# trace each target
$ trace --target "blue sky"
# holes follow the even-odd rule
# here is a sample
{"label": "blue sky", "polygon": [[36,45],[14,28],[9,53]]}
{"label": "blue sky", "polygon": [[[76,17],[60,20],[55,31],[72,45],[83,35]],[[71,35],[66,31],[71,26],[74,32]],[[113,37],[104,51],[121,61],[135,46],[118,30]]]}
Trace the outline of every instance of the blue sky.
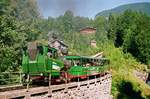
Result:
{"label": "blue sky", "polygon": [[38,5],[41,13],[44,18],[45,18],[49,17],[47,16],[56,17],[60,15],[63,15],[66,10],[70,10],[74,12],[74,15],[82,16],[92,18],[94,18],[97,13],[102,11],[105,10],[110,9],[116,7],[120,5],[132,3],[143,2],[150,2],[150,0],[36,0],[38,1]]}

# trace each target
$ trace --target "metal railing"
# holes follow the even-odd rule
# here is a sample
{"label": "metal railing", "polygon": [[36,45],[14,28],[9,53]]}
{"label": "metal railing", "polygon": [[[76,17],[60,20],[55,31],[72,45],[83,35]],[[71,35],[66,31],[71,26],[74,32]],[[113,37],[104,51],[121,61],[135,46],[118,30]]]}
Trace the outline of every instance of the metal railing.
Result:
{"label": "metal railing", "polygon": [[21,72],[4,72],[0,73],[0,86],[4,85],[8,85],[21,84],[22,74]]}

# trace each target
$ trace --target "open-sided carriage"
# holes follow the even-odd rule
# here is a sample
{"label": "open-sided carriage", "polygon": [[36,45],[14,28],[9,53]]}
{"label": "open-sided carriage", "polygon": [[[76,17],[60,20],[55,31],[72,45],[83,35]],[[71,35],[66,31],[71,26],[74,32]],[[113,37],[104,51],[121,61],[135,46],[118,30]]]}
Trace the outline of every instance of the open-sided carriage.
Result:
{"label": "open-sided carriage", "polygon": [[70,63],[70,66],[66,73],[67,73],[67,78],[71,80],[72,79],[79,78],[84,79],[90,76],[97,76],[102,73],[103,73],[108,70],[109,70],[109,60],[106,58],[97,58],[82,56],[67,56],[63,57]]}

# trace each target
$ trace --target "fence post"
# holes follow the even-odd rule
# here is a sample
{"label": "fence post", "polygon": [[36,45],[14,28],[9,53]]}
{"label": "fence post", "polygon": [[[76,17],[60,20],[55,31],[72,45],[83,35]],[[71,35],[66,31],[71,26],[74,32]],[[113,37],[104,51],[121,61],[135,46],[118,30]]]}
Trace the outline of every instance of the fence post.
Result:
{"label": "fence post", "polygon": [[26,89],[27,93],[29,91],[29,87],[30,79],[30,75],[28,73],[27,78],[27,91]]}
{"label": "fence post", "polygon": [[20,84],[22,84],[22,73],[20,71]]}
{"label": "fence post", "polygon": [[67,87],[68,79],[68,75],[64,70],[65,74],[64,72],[65,76],[65,87],[64,92],[67,93],[68,91],[68,85]]}
{"label": "fence post", "polygon": [[87,83],[87,87],[88,89],[90,84],[89,79],[89,75],[87,73],[87,81],[88,79]]}
{"label": "fence post", "polygon": [[78,91],[80,88],[80,84],[79,73],[78,74]]}
{"label": "fence post", "polygon": [[49,88],[48,93],[48,97],[52,97],[52,93],[51,86],[51,73],[49,73]]}
{"label": "fence post", "polygon": [[96,76],[95,74],[95,87],[97,82]]}

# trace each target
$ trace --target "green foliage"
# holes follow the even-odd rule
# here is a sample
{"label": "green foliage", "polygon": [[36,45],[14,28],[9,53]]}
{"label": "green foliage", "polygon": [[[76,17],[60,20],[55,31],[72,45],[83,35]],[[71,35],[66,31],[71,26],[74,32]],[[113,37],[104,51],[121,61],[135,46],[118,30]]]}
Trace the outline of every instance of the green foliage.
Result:
{"label": "green foliage", "polygon": [[118,85],[119,92],[120,92],[117,97],[117,99],[144,99],[144,97],[142,97],[141,92],[139,89],[137,90],[134,89],[132,83],[124,80],[122,80],[120,84],[121,85]]}
{"label": "green foliage", "polygon": [[[23,46],[24,46],[26,41],[33,40],[37,39],[39,31],[36,29],[35,28],[35,24],[37,24],[39,16],[38,10],[36,5],[36,1],[32,0],[1,0],[0,3],[0,9],[1,7],[0,13],[1,11],[0,18],[0,48],[1,46],[0,53],[0,63],[1,61],[0,68],[0,72],[11,71],[16,71],[21,64],[21,55],[22,57],[21,50]],[[32,15],[31,13],[32,11]]]}
{"label": "green foliage", "polygon": [[149,64],[150,57],[149,44],[150,46],[149,37],[150,32],[149,34],[150,17],[142,13],[130,11],[131,10],[126,10],[122,15],[114,16],[110,15],[110,17],[108,21],[109,22],[108,31],[108,35],[107,35],[110,40],[113,40],[116,47],[123,47],[123,51],[125,52],[129,52],[136,58],[143,63],[148,64]]}
{"label": "green foliage", "polygon": [[[113,47],[109,48],[111,47],[107,46],[108,48],[106,52],[105,53],[113,52],[113,54],[108,54],[111,64],[113,71],[113,75],[112,92],[113,94],[119,92],[120,92],[120,95],[119,96],[126,98],[134,97],[126,94],[125,93],[125,92],[118,89],[118,84],[121,85],[123,84],[119,82],[124,80],[124,78],[131,78],[133,75],[133,70],[131,69],[137,69],[144,70],[145,66],[139,64],[132,56],[133,55],[136,59],[141,61],[143,63],[148,64],[150,59],[149,56],[150,53],[149,52],[150,43],[148,38],[150,38],[149,35],[149,27],[148,27],[150,23],[149,20],[150,17],[142,13],[130,11],[131,10],[127,10],[127,11],[120,15],[114,16],[116,20],[112,20],[112,23],[109,18],[108,22],[110,22],[110,25],[108,26],[108,30],[114,30],[112,32],[108,31],[108,35],[110,33],[112,37],[108,36],[108,37],[111,41],[110,42],[114,39],[114,33],[115,35],[114,45],[118,47],[117,49],[113,49]],[[144,88],[144,87],[135,86],[133,87],[139,88],[140,91],[133,91],[134,94],[140,94],[140,92],[144,93],[146,93],[142,91],[149,87]],[[136,83],[138,82],[132,82],[136,79],[125,79],[130,82]],[[112,29],[112,26],[114,26],[114,28]],[[119,49],[120,51],[116,50]],[[110,48],[111,50],[111,51],[109,50]],[[122,51],[123,49],[124,53]]]}
{"label": "green foliage", "polygon": [[97,17],[94,21],[93,23],[95,28],[97,29],[95,36],[94,40],[95,38],[98,44],[100,44],[106,42],[107,42],[108,38],[107,40],[107,30],[106,32],[107,28],[107,23],[108,23],[106,19],[103,17]]}
{"label": "green foliage", "polygon": [[127,33],[124,36],[123,41],[124,39],[123,47],[125,52],[129,52],[139,60],[143,63],[148,64],[149,64],[150,57],[149,54],[150,54],[149,49],[150,42],[149,41],[149,36],[150,38],[149,33],[150,35],[149,31],[149,27],[148,27],[150,24],[150,20],[149,22],[150,17],[146,16],[147,15],[140,13],[142,14],[138,13],[130,13],[132,14],[128,14],[128,16],[130,15],[134,16],[129,19],[133,21],[130,21],[130,23],[127,23],[128,27],[128,28],[124,30]]}
{"label": "green foliage", "polygon": [[[112,42],[105,42],[103,45],[99,46],[104,53],[105,56],[109,59],[110,59],[110,66],[112,70],[112,90],[111,90],[114,97],[114,99],[121,99],[117,97],[121,96],[125,98],[122,99],[130,99],[131,97],[136,95],[144,97],[149,96],[144,94],[150,92],[150,90],[146,90],[149,89],[149,86],[145,84],[145,83],[134,76],[134,75],[133,71],[137,70],[140,71],[144,71],[146,66],[142,64],[141,64],[134,59],[130,53],[123,53],[122,49],[120,48],[115,48],[115,47]],[[132,84],[132,86],[128,86],[132,89],[132,95],[127,93],[125,91],[124,86],[126,86],[126,82],[133,83]],[[122,83],[124,83],[125,81],[125,84]],[[139,93],[140,92],[142,93]]]}
{"label": "green foliage", "polygon": [[141,17],[139,22],[138,23],[136,32],[137,34],[135,37],[135,42],[137,45],[139,51],[139,55],[137,56],[140,61],[147,64],[150,64],[150,48],[149,50],[150,46],[150,39],[149,41],[150,37],[150,27],[149,29],[150,23],[150,17],[146,16],[142,16],[144,17]]}
{"label": "green foliage", "polygon": [[0,15],[6,14],[8,10],[8,7],[10,0],[1,0],[0,3]]}
{"label": "green foliage", "polygon": [[25,39],[25,34],[22,32],[18,32],[18,29],[20,29],[19,24],[14,20],[15,19],[11,17],[1,16],[0,19],[0,31],[1,29],[0,38],[0,48],[1,46],[0,53],[0,63],[1,61],[0,68],[1,66],[0,71],[3,72],[7,70],[7,69],[14,70],[16,69],[19,63],[20,59],[20,48],[21,48],[23,43],[26,38]]}
{"label": "green foliage", "polygon": [[116,33],[115,35],[116,31],[116,24],[117,26],[116,21],[116,17],[115,16],[111,14],[109,17],[108,22],[107,33],[108,31],[107,35],[108,39],[112,40],[114,43],[116,39]]}

